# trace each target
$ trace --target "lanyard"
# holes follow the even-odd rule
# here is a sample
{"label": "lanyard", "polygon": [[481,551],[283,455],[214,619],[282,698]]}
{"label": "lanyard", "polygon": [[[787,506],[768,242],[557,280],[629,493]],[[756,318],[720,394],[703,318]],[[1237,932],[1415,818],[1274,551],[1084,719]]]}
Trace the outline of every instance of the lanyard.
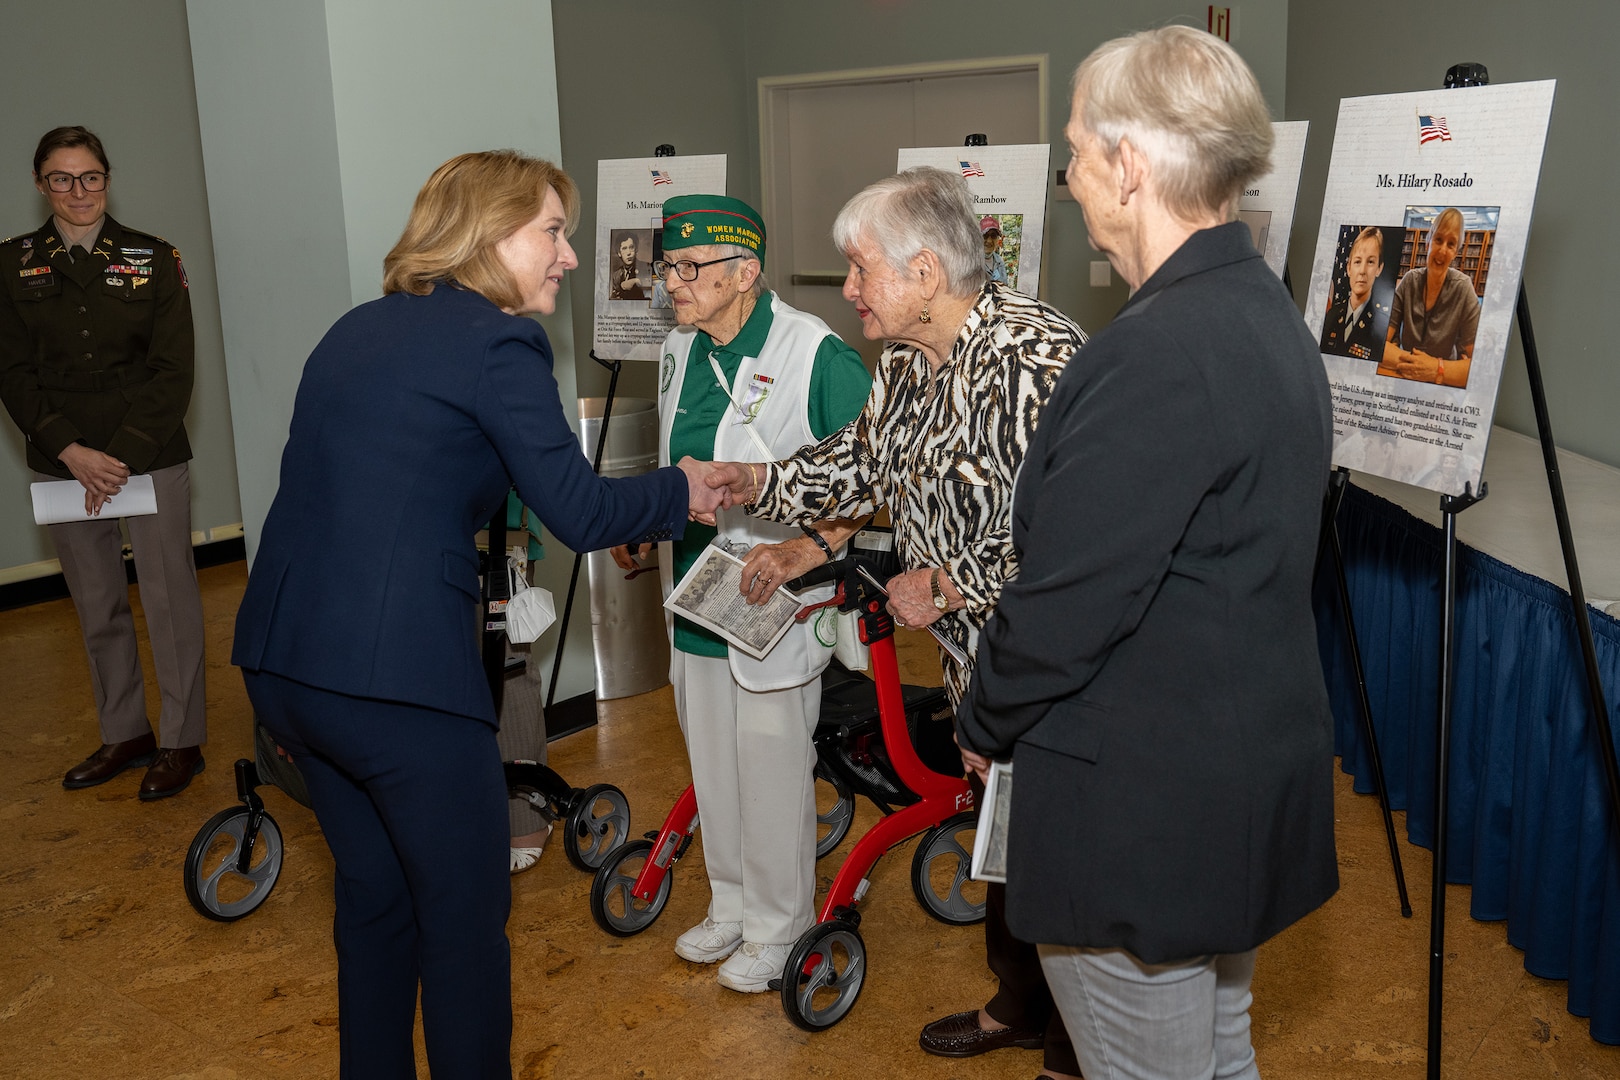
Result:
{"label": "lanyard", "polygon": [[758,449],[764,456],[761,460],[768,462],[776,460],[776,455],[772,453],[762,438],[752,426],[752,418],[744,407],[733,394],[725,380],[723,371],[713,353],[709,354],[709,362],[719,387],[734,407],[743,418],[742,424]]}

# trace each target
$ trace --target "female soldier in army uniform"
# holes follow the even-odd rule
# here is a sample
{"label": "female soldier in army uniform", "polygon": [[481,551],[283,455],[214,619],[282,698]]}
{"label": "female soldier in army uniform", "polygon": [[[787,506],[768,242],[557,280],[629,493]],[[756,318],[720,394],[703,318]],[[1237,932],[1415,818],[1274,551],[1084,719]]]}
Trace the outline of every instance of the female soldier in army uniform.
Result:
{"label": "female soldier in army uniform", "polygon": [[[83,630],[103,746],[63,777],[69,789],[98,785],[134,765],[150,765],[138,792],[143,800],[176,794],[204,767],[200,747],[205,738],[203,620],[190,539],[189,444],[183,422],[193,385],[194,341],[187,285],[177,249],[155,236],[126,228],[105,213],[110,169],[101,141],[84,127],[59,127],[42,136],[33,160],[35,185],[50,203],[52,215],[36,232],[0,243],[0,399],[27,439],[27,460],[39,481],[75,479],[84,487],[86,520],[48,526]],[[134,473],[152,476],[158,513],[127,518],[162,701],[158,739],[149,724],[117,518],[100,519],[100,509]]]}

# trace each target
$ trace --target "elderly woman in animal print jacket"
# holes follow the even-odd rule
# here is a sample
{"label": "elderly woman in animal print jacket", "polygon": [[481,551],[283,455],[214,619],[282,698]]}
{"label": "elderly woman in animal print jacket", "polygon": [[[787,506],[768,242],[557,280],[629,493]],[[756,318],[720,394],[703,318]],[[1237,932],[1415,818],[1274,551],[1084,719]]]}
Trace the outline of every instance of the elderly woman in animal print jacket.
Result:
{"label": "elderly woman in animal print jacket", "polygon": [[[1048,305],[985,279],[979,221],[961,176],[921,166],[873,184],[847,202],[833,225],[833,239],[850,264],[842,295],[856,306],[866,339],[887,341],[866,408],[852,424],[783,461],[764,465],[717,463],[717,475],[751,514],[774,521],[814,523],[835,546],[844,537],[828,523],[863,518],[882,506],[890,510],[904,572],[889,583],[889,611],[902,625],[935,627],[969,658],[1015,565],[1009,525],[1013,485],[1042,411],[1065,364],[1087,340],[1075,322]],[[1079,1075],[1078,1065],[1048,993],[1033,946],[1012,939],[1001,917],[1002,886],[989,888],[986,936],[988,959],[1002,986],[987,1008],[954,1014],[926,1026],[920,1040],[923,1050],[947,1056],[968,1056],[1007,1046],[1046,1047],[1047,1076]],[[808,567],[770,548],[757,548],[743,570],[755,600]],[[963,698],[972,673],[941,650],[946,689],[954,706]]]}

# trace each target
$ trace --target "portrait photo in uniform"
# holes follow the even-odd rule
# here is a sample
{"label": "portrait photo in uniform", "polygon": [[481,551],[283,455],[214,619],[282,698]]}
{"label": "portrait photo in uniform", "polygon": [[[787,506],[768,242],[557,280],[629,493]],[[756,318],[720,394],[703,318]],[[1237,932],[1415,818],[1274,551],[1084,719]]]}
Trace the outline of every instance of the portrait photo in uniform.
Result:
{"label": "portrait photo in uniform", "polygon": [[1406,207],[1394,286],[1377,374],[1389,377],[1459,388],[1467,386],[1500,212],[1500,206],[1462,206],[1439,204]]}
{"label": "portrait photo in uniform", "polygon": [[1397,279],[1405,230],[1400,226],[1340,224],[1334,260],[1333,285],[1329,306],[1320,328],[1321,353],[1379,362],[1389,323],[1390,306]]}
{"label": "portrait photo in uniform", "polygon": [[1021,248],[1023,214],[982,215],[979,222],[983,245],[984,268],[987,279],[1014,289],[1018,289],[1018,271]]}
{"label": "portrait photo in uniform", "polygon": [[652,297],[654,280],[652,265],[653,229],[610,229],[609,250],[609,300],[648,301]]}

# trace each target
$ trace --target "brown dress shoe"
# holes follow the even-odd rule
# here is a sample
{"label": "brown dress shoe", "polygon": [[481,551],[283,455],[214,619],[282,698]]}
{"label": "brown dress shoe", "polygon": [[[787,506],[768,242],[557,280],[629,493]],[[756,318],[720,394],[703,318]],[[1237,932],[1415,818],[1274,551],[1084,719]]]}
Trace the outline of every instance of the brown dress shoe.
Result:
{"label": "brown dress shoe", "polygon": [[980,1027],[977,1009],[950,1015],[930,1023],[923,1028],[919,1040],[919,1045],[924,1051],[934,1055],[952,1057],[968,1057],[1007,1047],[1038,1049],[1044,1046],[1044,1031],[1008,1027],[989,1031]]}
{"label": "brown dress shoe", "polygon": [[139,789],[139,799],[146,801],[162,798],[176,794],[188,786],[193,776],[204,769],[205,763],[199,746],[176,748],[164,748],[159,751],[156,759],[149,768]]}
{"label": "brown dress shoe", "polygon": [[150,732],[138,738],[111,744],[104,744],[94,753],[65,774],[62,787],[70,790],[90,787],[103,783],[131,767],[148,765],[154,760],[157,750],[155,736]]}

